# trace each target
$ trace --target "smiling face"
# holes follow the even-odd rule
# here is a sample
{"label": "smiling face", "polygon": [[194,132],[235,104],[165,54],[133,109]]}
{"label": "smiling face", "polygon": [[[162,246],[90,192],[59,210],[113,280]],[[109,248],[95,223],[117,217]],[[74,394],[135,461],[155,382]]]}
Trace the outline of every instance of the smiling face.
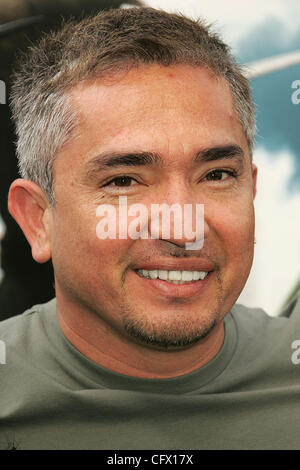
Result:
{"label": "smiling face", "polygon": [[[73,104],[80,117],[79,136],[68,144],[57,154],[54,164],[54,189],[57,202],[52,210],[51,246],[59,311],[67,323],[88,335],[87,326],[92,324],[99,337],[114,335],[122,341],[140,343],[152,348],[176,347],[181,348],[195,343],[216,328],[237,299],[247,279],[252,263],[254,239],[254,222],[253,201],[256,173],[251,164],[246,139],[235,112],[231,94],[225,81],[216,78],[205,69],[185,66],[162,67],[158,65],[142,66],[108,80],[98,80],[77,86],[71,93]],[[127,205],[141,203],[150,210],[152,204],[204,204],[204,244],[201,250],[186,250],[186,237],[174,239],[172,230],[169,238],[149,239],[99,239],[95,233],[99,219],[95,213],[99,204],[111,204],[119,213],[118,196],[127,196]],[[166,278],[170,271],[177,271],[172,277],[188,281],[179,284],[168,282]],[[163,279],[150,279],[159,273]],[[185,272],[181,278],[178,271]]]}

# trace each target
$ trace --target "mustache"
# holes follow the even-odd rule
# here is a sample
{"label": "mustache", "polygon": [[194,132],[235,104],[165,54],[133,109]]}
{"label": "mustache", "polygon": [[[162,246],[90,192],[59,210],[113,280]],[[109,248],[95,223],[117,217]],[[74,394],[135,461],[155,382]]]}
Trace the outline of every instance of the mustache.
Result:
{"label": "mustache", "polygon": [[173,241],[158,239],[159,240],[154,240],[150,247],[148,247],[148,253],[146,257],[145,257],[148,262],[153,258],[157,258],[159,259],[163,257],[166,259],[168,258],[187,259],[200,259],[208,261],[214,265],[214,268],[217,272],[220,268],[220,264],[216,261],[216,256],[214,256],[210,253],[204,247],[199,250],[187,250],[184,245]]}
{"label": "mustache", "polygon": [[159,253],[164,256],[169,256],[177,258],[190,258],[205,257],[204,251],[203,249],[199,250],[187,250],[185,246],[173,241],[165,240],[155,240],[155,245],[157,245],[156,249],[159,250]]}

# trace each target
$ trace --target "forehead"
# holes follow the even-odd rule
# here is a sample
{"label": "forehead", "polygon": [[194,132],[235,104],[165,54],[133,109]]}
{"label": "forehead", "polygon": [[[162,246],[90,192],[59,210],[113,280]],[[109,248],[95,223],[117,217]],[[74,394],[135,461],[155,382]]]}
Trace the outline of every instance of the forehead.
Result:
{"label": "forehead", "polygon": [[193,151],[200,150],[192,147],[202,145],[206,148],[210,146],[246,143],[243,131],[236,113],[232,96],[227,82],[223,79],[215,76],[208,70],[204,68],[181,65],[165,67],[156,64],[139,67],[107,77],[80,84],[71,90],[71,102],[79,117],[79,138],[76,142],[84,146],[87,159],[94,151],[135,150],[143,150],[164,153],[175,154],[179,151],[185,153],[186,149]]}

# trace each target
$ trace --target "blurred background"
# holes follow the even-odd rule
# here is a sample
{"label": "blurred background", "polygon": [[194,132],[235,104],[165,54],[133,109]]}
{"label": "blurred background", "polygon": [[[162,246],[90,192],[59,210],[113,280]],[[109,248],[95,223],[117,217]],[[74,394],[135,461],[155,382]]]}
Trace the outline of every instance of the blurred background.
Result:
{"label": "blurred background", "polygon": [[[248,281],[238,301],[248,306],[262,307],[271,315],[276,315],[300,287],[300,4],[299,0],[267,0],[263,2],[256,0],[208,0],[145,0],[144,5],[175,12],[181,12],[193,18],[202,16],[209,21],[231,47],[239,63],[247,65],[246,71],[250,79],[257,112],[257,134],[254,162],[258,167],[258,189],[255,202],[256,218],[256,240],[254,264]],[[29,246],[15,223],[6,211],[8,187],[17,173],[13,142],[14,138],[7,104],[0,104],[0,142],[1,148],[0,187],[0,205],[2,240],[2,281],[0,285],[0,319],[21,312],[35,303],[46,301],[54,296],[52,264],[40,265],[32,261]],[[10,86],[8,76],[16,51],[24,48],[44,31],[58,24],[60,16],[79,16],[109,7],[127,7],[136,2],[89,0],[30,0],[0,0],[0,48],[1,60],[0,79],[6,83],[8,94]],[[7,33],[7,23],[23,18],[31,18],[32,23],[26,26],[14,23],[15,32]]]}

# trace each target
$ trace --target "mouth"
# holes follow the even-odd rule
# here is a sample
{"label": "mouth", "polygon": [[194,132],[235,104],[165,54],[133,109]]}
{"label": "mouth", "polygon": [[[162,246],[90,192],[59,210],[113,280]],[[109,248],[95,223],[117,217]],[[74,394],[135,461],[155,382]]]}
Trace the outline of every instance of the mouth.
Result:
{"label": "mouth", "polygon": [[151,280],[159,279],[166,282],[178,285],[183,285],[189,283],[193,283],[200,280],[204,280],[209,273],[205,271],[189,271],[183,270],[185,271],[173,270],[150,270],[140,269],[135,271],[142,277],[148,279],[153,279]]}
{"label": "mouth", "polygon": [[203,292],[213,273],[212,271],[172,270],[153,269],[149,270],[143,269],[136,269],[134,271],[146,289],[148,286],[153,292],[153,294],[160,294],[165,297],[180,298],[186,298],[197,295]]}

